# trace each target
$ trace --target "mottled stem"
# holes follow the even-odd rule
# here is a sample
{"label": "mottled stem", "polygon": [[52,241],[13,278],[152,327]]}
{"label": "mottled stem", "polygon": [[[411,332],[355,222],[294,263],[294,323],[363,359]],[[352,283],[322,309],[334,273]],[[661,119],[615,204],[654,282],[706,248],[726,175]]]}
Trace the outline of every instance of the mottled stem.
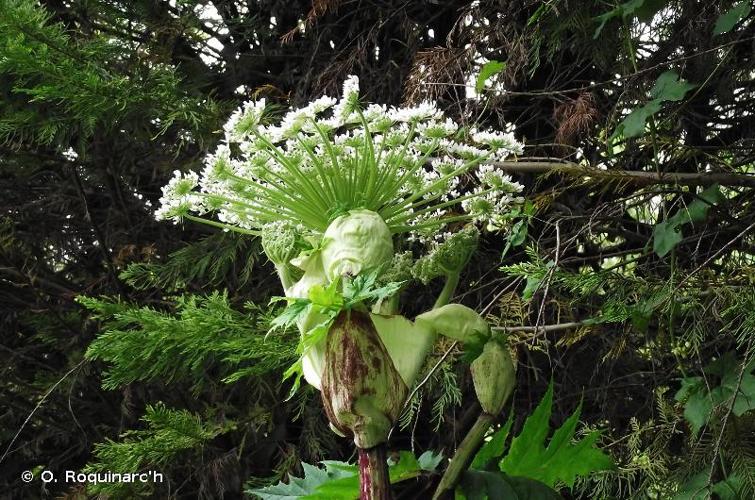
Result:
{"label": "mottled stem", "polygon": [[482,412],[472,427],[468,432],[452,458],[433,496],[433,500],[444,500],[454,498],[454,491],[461,479],[463,474],[468,468],[472,462],[477,452],[482,445],[486,432],[495,421],[495,417],[489,413]]}
{"label": "mottled stem", "polygon": [[358,448],[358,457],[360,488],[360,500],[392,500],[393,496],[390,489],[390,483],[385,446],[386,445],[382,444],[368,449]]}

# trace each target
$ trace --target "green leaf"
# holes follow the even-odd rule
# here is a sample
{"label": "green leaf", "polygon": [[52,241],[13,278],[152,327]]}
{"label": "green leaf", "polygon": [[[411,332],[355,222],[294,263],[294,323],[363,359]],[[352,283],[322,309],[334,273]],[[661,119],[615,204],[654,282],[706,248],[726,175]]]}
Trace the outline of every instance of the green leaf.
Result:
{"label": "green leaf", "polygon": [[666,0],[632,0],[620,5],[608,12],[596,17],[595,20],[602,21],[596,30],[593,37],[595,40],[599,36],[608,21],[614,18],[620,17],[623,19],[630,17],[636,17],[643,21],[647,21],[651,20],[655,13],[666,4]]}
{"label": "green leaf", "polygon": [[[278,482],[278,484],[256,489],[248,489],[246,493],[257,496],[265,500],[353,500],[359,496],[359,487],[358,470],[356,465],[338,461],[322,461],[324,469],[302,462],[304,476],[300,478],[289,474],[289,483]],[[442,455],[436,454],[431,451],[426,452],[418,459],[409,451],[399,451],[399,460],[395,462],[389,461],[389,476],[392,484],[417,477],[422,471],[433,470],[442,459]]]}
{"label": "green leaf", "polygon": [[527,277],[525,288],[522,294],[522,300],[526,301],[530,300],[538,289],[543,278],[536,276],[531,275]]}
{"label": "green leaf", "polygon": [[477,78],[475,88],[477,93],[482,92],[488,79],[504,70],[508,66],[506,62],[492,60],[485,63],[481,68]]}
{"label": "green leaf", "polygon": [[586,476],[595,471],[614,469],[615,465],[610,456],[594,446],[600,434],[598,431],[591,432],[581,440],[572,444],[579,418],[581,408],[577,408],[562,426],[554,432],[546,448],[544,444],[547,436],[550,432],[549,421],[551,414],[553,391],[552,381],[547,391],[539,405],[527,419],[520,434],[513,439],[509,452],[500,462],[501,470],[512,476],[522,476],[537,480],[551,487],[560,482],[572,488],[577,476]]}
{"label": "green leaf", "polygon": [[562,496],[556,491],[541,482],[526,477],[512,476],[506,476],[508,483],[515,491],[519,500],[563,500]]}
{"label": "green leaf", "polygon": [[311,303],[317,306],[321,309],[331,309],[340,310],[343,306],[344,302],[344,298],[338,290],[340,282],[340,279],[335,279],[325,287],[319,284],[313,285],[308,292],[308,298]]}
{"label": "green leaf", "polygon": [[[675,395],[675,399],[685,404],[684,415],[688,421],[694,436],[709,421],[713,408],[722,404],[729,405],[734,396],[732,411],[736,416],[741,416],[745,413],[755,409],[755,376],[751,373],[755,367],[754,363],[746,367],[740,382],[741,363],[732,352],[728,352],[705,367],[704,371],[711,377],[707,385],[703,377],[687,377],[681,380],[681,387]],[[714,377],[720,378],[720,383],[715,383]]]}
{"label": "green leaf", "polygon": [[678,74],[673,71],[666,71],[659,76],[650,92],[651,100],[645,104],[633,110],[622,121],[611,136],[612,139],[622,134],[627,138],[640,136],[644,134],[646,121],[653,115],[659,111],[663,102],[668,101],[680,101],[689,90],[697,86],[680,79]]}
{"label": "green leaf", "polygon": [[678,101],[682,100],[688,91],[697,86],[680,79],[679,75],[674,70],[670,70],[663,73],[659,76],[650,92],[651,99],[661,101]]}
{"label": "green leaf", "polygon": [[442,453],[436,453],[432,450],[428,450],[423,453],[417,458],[417,462],[419,466],[422,470],[432,472],[436,470],[438,466],[444,458]]}
{"label": "green leaf", "polygon": [[396,294],[402,287],[406,281],[396,282],[390,282],[378,287],[379,279],[382,269],[376,269],[368,273],[358,275],[350,282],[344,283],[344,291],[343,295],[345,300],[344,309],[350,309],[365,302],[376,302]]}
{"label": "green leaf", "polygon": [[703,471],[693,476],[683,484],[678,493],[674,496],[672,500],[707,500],[711,498],[711,493],[715,493],[720,500],[739,500],[743,498],[740,494],[742,484],[742,480],[735,474],[730,475],[726,479],[714,484],[709,487],[708,484],[709,471]]}
{"label": "green leaf", "polygon": [[726,478],[726,479],[715,484],[712,489],[713,493],[717,494],[720,500],[739,500],[743,497],[740,494],[743,485],[743,481],[737,474],[732,474]]}
{"label": "green leaf", "polygon": [[673,497],[673,500],[706,500],[710,498],[710,494],[707,485],[708,476],[707,472],[702,472],[690,478],[681,488],[679,492]]}
{"label": "green leaf", "polygon": [[714,26],[713,35],[716,36],[727,32],[734,28],[737,23],[749,15],[752,9],[749,1],[745,0],[740,2],[718,18]]}
{"label": "green leaf", "polygon": [[310,301],[306,299],[291,299],[280,297],[276,297],[271,300],[273,302],[284,300],[288,300],[288,305],[278,316],[271,320],[268,334],[277,329],[285,329],[295,324],[300,317],[308,314],[311,307]]}
{"label": "green leaf", "polygon": [[512,477],[500,472],[472,470],[467,470],[462,477],[462,481],[457,489],[456,499],[479,500],[562,500],[561,496],[554,490],[541,482],[525,477]]}
{"label": "green leaf", "polygon": [[653,242],[653,248],[655,252],[659,257],[663,257],[671,251],[683,238],[677,221],[673,220],[668,220],[656,225],[654,229]]}
{"label": "green leaf", "polygon": [[496,461],[503,455],[507,438],[513,423],[513,411],[509,413],[509,417],[503,427],[494,433],[489,441],[484,444],[476,454],[470,467],[473,469],[484,470],[489,469],[491,462]]}
{"label": "green leaf", "polygon": [[459,487],[461,495],[457,495],[457,498],[461,497],[467,500],[519,500],[519,497],[514,489],[506,480],[504,475],[499,472],[494,472],[471,470],[466,470],[463,475]]}
{"label": "green leaf", "polygon": [[661,109],[661,101],[653,100],[642,106],[633,110],[628,116],[624,118],[617,128],[612,137],[618,136],[621,132],[626,137],[635,137],[643,135],[645,131],[645,126],[647,119]]}

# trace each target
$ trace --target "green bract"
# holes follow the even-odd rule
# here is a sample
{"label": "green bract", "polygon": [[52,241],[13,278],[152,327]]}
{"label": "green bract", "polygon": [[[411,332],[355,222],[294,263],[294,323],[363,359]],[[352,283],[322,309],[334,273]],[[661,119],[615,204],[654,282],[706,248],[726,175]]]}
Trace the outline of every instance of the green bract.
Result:
{"label": "green bract", "polygon": [[346,275],[355,276],[361,272],[387,266],[393,256],[393,244],[390,230],[384,221],[377,213],[367,210],[352,210],[346,214],[338,217],[329,225],[324,234],[323,240],[322,257],[326,275],[331,281],[340,276]]}

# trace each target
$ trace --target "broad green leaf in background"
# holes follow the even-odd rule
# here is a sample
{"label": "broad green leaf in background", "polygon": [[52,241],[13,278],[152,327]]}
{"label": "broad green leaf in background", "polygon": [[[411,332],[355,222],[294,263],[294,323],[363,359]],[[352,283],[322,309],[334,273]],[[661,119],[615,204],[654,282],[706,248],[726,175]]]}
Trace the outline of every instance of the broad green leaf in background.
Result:
{"label": "broad green leaf in background", "polygon": [[456,500],[501,500],[518,499],[518,496],[514,490],[508,483],[500,472],[495,472],[468,470],[464,474],[456,494]]}
{"label": "broad green leaf in background", "polygon": [[476,81],[475,88],[476,92],[479,93],[483,90],[488,79],[504,70],[507,66],[507,62],[492,60],[485,63],[481,68]]}
{"label": "broad green leaf in background", "polygon": [[572,443],[581,411],[579,406],[560,428],[555,431],[546,448],[545,441],[550,431],[549,422],[552,408],[553,386],[552,381],[541,402],[525,422],[521,433],[513,438],[509,452],[501,461],[500,466],[502,471],[512,476],[522,476],[537,480],[551,487],[560,482],[571,488],[578,476],[586,476],[593,472],[613,469],[615,465],[611,457],[594,446],[600,435],[599,431],[592,431],[579,441]]}
{"label": "broad green leaf in background", "polygon": [[680,214],[684,213],[687,217],[682,216],[685,222],[700,222],[705,220],[711,206],[716,206],[723,202],[725,198],[721,192],[718,184],[714,184],[699,194],[695,200],[686,207],[686,210],[680,211]]}
{"label": "broad green leaf in background", "polygon": [[681,380],[681,387],[675,395],[675,400],[684,404],[684,416],[688,421],[694,436],[709,420],[712,412],[715,407],[722,404],[731,404],[731,398],[735,397],[732,412],[735,416],[740,416],[749,411],[755,409],[755,375],[751,374],[755,367],[755,361],[746,366],[740,385],[739,376],[742,365],[732,352],[728,352],[704,368],[705,373],[718,379],[717,381],[710,378],[706,381],[703,377],[686,377]]}
{"label": "broad green leaf in background", "polygon": [[710,398],[703,391],[705,387],[705,383],[702,377],[688,377],[681,380],[682,385],[681,389],[676,393],[676,401],[686,401],[684,409],[684,416],[690,424],[693,434],[696,435],[699,431],[708,421],[713,406]]}
{"label": "broad green leaf in background", "polygon": [[661,102],[657,100],[652,100],[646,104],[633,110],[624,119],[616,130],[621,129],[625,137],[636,137],[642,135],[645,130],[645,126],[647,119],[661,109]]}
{"label": "broad green leaf in background", "polygon": [[725,200],[724,196],[721,192],[718,184],[714,184],[698,195],[697,198],[686,207],[679,210],[674,215],[663,222],[656,224],[654,231],[654,250],[659,257],[662,257],[669,253],[683,238],[681,227],[685,224],[705,221],[707,217],[710,207],[715,206]]}
{"label": "broad green leaf in background", "polygon": [[490,468],[491,462],[497,462],[503,454],[505,450],[505,446],[513,421],[513,411],[509,413],[509,417],[503,427],[497,431],[491,436],[490,440],[485,443],[476,454],[470,467],[473,469],[486,470]]}
{"label": "broad green leaf in background", "polygon": [[715,36],[728,32],[741,20],[747,17],[750,13],[752,9],[749,0],[745,0],[736,4],[729,10],[720,16],[717,20],[714,27],[713,34]]}
{"label": "broad green leaf in background", "polygon": [[680,79],[679,75],[674,71],[670,70],[663,73],[659,76],[650,92],[651,100],[645,104],[631,111],[622,121],[617,127],[611,136],[612,139],[622,134],[625,138],[635,137],[643,135],[645,131],[645,125],[648,119],[660,110],[663,102],[670,101],[676,102],[682,100],[688,91],[696,87],[696,85]]}
{"label": "broad green leaf in background", "polygon": [[667,220],[656,225],[654,229],[653,238],[653,248],[655,252],[660,258],[667,254],[683,239],[679,223],[674,220]]}
{"label": "broad green leaf in background", "polygon": [[620,17],[624,19],[636,17],[642,21],[647,21],[651,20],[655,13],[663,7],[667,2],[667,0],[630,0],[595,18],[595,20],[602,21],[594,33],[594,39],[598,38],[603,29],[608,21],[615,18]]}
{"label": "broad green leaf in background", "polygon": [[664,101],[678,101],[682,100],[688,91],[697,86],[680,79],[679,75],[674,71],[670,70],[663,73],[659,76],[650,92],[651,97],[655,100]]}

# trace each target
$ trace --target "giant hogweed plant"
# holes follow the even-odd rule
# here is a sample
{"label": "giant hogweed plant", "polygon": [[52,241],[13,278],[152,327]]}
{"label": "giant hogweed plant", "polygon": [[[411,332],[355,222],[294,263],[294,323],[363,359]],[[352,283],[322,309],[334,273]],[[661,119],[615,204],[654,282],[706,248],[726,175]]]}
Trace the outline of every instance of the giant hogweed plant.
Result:
{"label": "giant hogweed plant", "polygon": [[[227,230],[260,237],[264,251],[277,270],[288,306],[272,327],[296,325],[301,333],[300,359],[287,373],[319,389],[333,432],[352,438],[359,451],[360,497],[365,498],[390,498],[389,479],[384,446],[438,334],[463,343],[473,339],[484,346],[471,366],[475,388],[484,412],[471,441],[459,447],[464,457],[455,457],[441,482],[440,493],[453,491],[491,424],[513,390],[516,370],[504,338],[495,338],[481,315],[463,305],[449,303],[462,270],[477,246],[478,228],[500,229],[511,206],[520,204],[522,187],[491,165],[523,151],[512,132],[463,130],[429,102],[414,107],[394,108],[360,102],[358,79],[352,75],[345,81],[341,98],[322,97],[276,117],[263,100],[247,103],[233,114],[224,128],[225,138],[200,174],[178,172],[164,188],[157,218],[204,223]],[[411,277],[426,283],[439,276],[447,280],[432,310],[409,320],[400,314],[399,292]],[[425,255],[415,261],[411,249],[424,248]]]}

